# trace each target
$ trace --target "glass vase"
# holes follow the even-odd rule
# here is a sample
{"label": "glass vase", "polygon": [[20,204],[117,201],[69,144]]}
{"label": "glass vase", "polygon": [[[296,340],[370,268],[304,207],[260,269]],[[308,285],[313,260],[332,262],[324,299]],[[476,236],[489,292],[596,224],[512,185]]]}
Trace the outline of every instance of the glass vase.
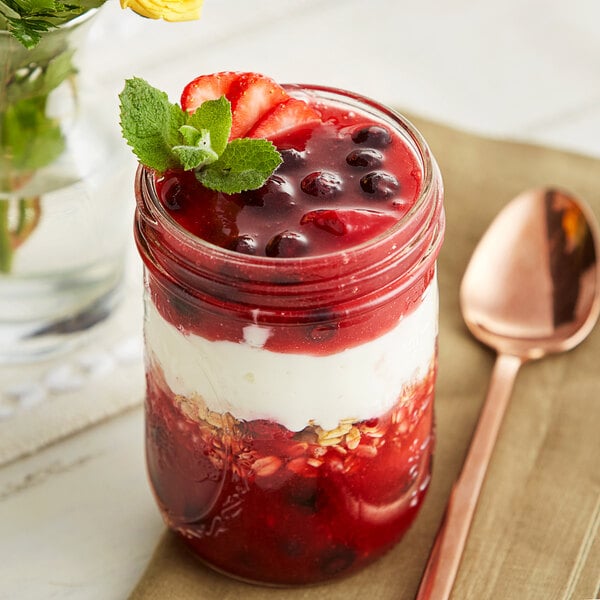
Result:
{"label": "glass vase", "polygon": [[108,98],[95,82],[92,68],[81,63],[82,48],[96,10],[91,11],[45,34],[33,49],[26,49],[6,31],[0,31],[0,55],[4,61],[0,73],[0,362],[25,361],[42,357],[72,346],[82,333],[110,315],[117,302],[122,280],[131,213],[122,193],[128,187],[127,162],[116,124],[116,114],[106,108],[116,103],[116,98]]}

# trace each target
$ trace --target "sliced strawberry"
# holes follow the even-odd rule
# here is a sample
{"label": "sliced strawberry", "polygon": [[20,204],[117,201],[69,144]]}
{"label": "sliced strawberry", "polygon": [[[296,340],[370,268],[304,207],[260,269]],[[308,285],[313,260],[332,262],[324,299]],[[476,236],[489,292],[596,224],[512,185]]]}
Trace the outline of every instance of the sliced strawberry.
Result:
{"label": "sliced strawberry", "polygon": [[233,83],[239,79],[241,74],[237,72],[223,72],[213,74],[200,76],[187,84],[182,93],[181,98],[181,105],[183,109],[188,112],[194,112],[204,101],[217,99],[224,95],[229,98],[229,91]]}
{"label": "sliced strawberry", "polygon": [[231,103],[233,120],[230,138],[247,137],[272,139],[284,132],[319,122],[321,118],[319,113],[304,102],[290,97],[284,88],[268,77],[256,73],[223,72],[197,77],[184,88],[181,98],[181,106],[186,111],[193,112],[204,102],[226,96]]}
{"label": "sliced strawberry", "polygon": [[321,117],[320,113],[301,100],[289,97],[286,101],[279,104],[261,118],[251,130],[246,135],[253,138],[263,138],[272,139],[285,132],[294,129],[304,127],[315,124],[321,121]]}
{"label": "sliced strawberry", "polygon": [[253,73],[243,73],[231,87],[227,95],[232,104],[233,122],[231,133],[231,138],[244,137],[261,117],[289,98],[285,90],[272,79],[262,75]]}
{"label": "sliced strawberry", "polygon": [[303,226],[309,224],[330,234],[337,236],[344,236],[351,243],[359,243],[370,239],[392,227],[398,221],[393,215],[369,209],[317,209],[304,214],[300,222]]}

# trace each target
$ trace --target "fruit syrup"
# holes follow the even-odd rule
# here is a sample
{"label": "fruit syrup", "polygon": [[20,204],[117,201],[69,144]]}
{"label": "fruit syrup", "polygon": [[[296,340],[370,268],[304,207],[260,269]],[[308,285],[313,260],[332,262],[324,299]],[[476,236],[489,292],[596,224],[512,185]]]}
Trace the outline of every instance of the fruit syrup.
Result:
{"label": "fruit syrup", "polygon": [[163,204],[174,220],[191,233],[218,246],[246,254],[287,258],[319,255],[342,250],[374,238],[394,225],[415,203],[421,188],[421,173],[413,153],[402,140],[368,118],[331,105],[318,107],[323,116],[323,123],[279,135],[273,141],[282,154],[283,163],[261,189],[238,194],[228,195],[204,189],[192,173],[168,172],[157,181],[157,190]]}

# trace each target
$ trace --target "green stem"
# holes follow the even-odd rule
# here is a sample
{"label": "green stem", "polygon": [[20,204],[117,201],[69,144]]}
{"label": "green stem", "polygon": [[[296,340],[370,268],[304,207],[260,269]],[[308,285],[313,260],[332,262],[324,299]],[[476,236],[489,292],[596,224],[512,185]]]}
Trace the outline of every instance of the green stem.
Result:
{"label": "green stem", "polygon": [[17,205],[16,213],[17,219],[14,229],[10,226],[10,200],[0,200],[0,273],[6,274],[11,272],[13,265],[14,256],[16,249],[26,241],[35,230],[39,222],[41,215],[41,205],[39,197],[16,199]]}
{"label": "green stem", "polygon": [[9,200],[0,200],[0,273],[9,273],[12,267],[13,251],[9,221]]}

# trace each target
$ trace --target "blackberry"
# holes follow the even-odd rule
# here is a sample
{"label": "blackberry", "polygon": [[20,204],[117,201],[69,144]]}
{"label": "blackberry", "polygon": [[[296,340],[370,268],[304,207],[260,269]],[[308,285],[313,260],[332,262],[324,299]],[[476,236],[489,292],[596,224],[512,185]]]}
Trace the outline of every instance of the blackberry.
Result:
{"label": "blackberry", "polygon": [[299,508],[306,513],[316,513],[317,511],[318,492],[314,483],[315,479],[300,477],[292,480],[287,496],[288,502],[292,505]]}

